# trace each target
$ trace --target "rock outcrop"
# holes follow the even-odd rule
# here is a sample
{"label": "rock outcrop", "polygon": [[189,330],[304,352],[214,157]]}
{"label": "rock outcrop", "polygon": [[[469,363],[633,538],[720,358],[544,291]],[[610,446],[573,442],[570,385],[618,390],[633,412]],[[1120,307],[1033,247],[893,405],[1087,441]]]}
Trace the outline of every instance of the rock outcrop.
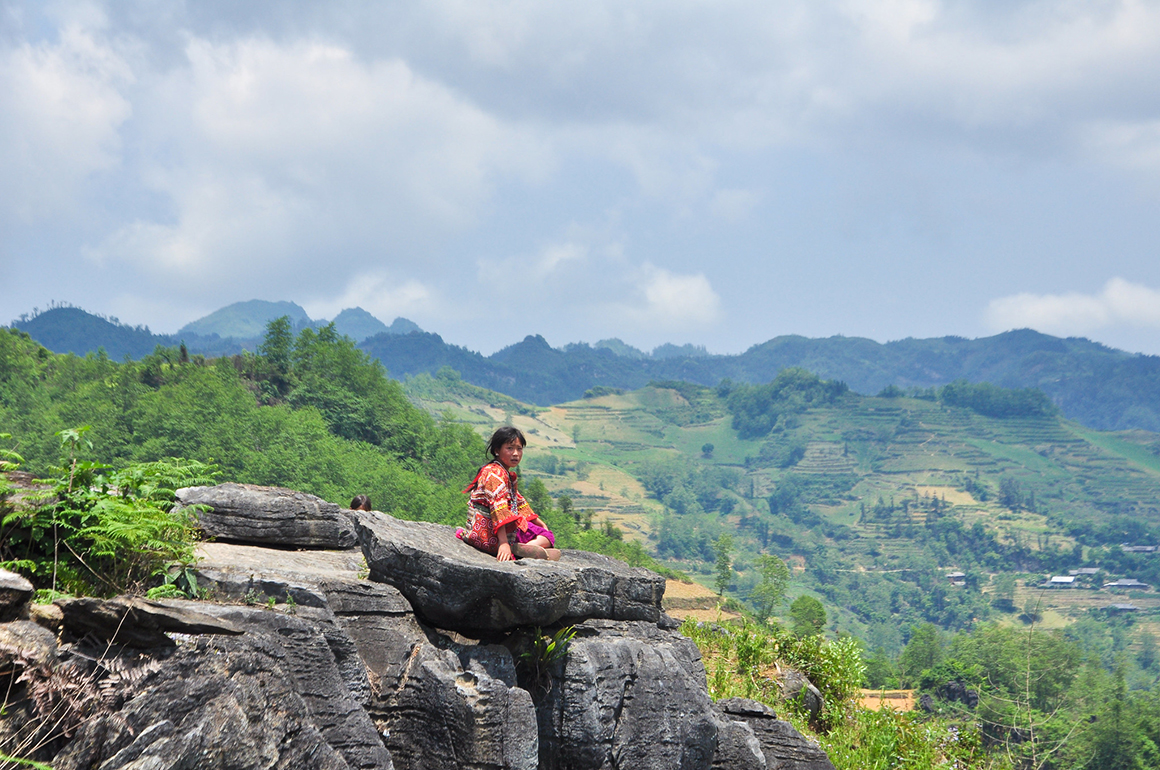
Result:
{"label": "rock outcrop", "polygon": [[[174,768],[398,768],[402,770],[469,768],[624,769],[831,768],[823,752],[759,702],[735,700],[711,703],[698,650],[659,609],[664,582],[657,576],[596,555],[567,551],[560,563],[498,563],[454,539],[450,528],[395,521],[380,513],[354,519],[372,580],[360,579],[361,560],[349,551],[290,551],[221,543],[204,547],[199,583],[213,589],[218,601],[60,600],[62,645],[43,627],[24,621],[0,624],[0,660],[9,665],[14,721],[0,729],[0,751],[7,751],[9,736],[32,736],[45,724],[34,716],[47,691],[77,687],[92,695],[77,718],[44,744],[37,759],[50,760],[58,770]],[[575,635],[562,658],[537,659],[533,642],[544,626],[574,623]],[[39,698],[15,672],[36,666]],[[266,499],[281,505],[285,491],[275,490]],[[227,522],[222,531],[245,532]],[[263,500],[260,487],[246,493]]]}
{"label": "rock outcrop", "polygon": [[207,537],[224,541],[281,547],[296,547],[345,550],[358,544],[347,513],[336,505],[309,494],[287,489],[246,484],[227,483],[214,486],[191,487],[177,490],[177,501],[183,506],[206,506],[209,510],[199,510],[197,514],[198,525]]}
{"label": "rock outcrop", "polygon": [[362,512],[353,517],[372,580],[397,586],[423,619],[439,627],[488,632],[596,618],[658,622],[665,581],[656,574],[601,555],[580,551],[565,551],[559,562],[529,559],[501,563],[454,537],[454,528],[436,524],[400,521],[379,512]]}
{"label": "rock outcrop", "polygon": [[34,587],[27,579],[20,575],[0,568],[0,622],[16,619],[22,607],[26,605],[34,593]]}

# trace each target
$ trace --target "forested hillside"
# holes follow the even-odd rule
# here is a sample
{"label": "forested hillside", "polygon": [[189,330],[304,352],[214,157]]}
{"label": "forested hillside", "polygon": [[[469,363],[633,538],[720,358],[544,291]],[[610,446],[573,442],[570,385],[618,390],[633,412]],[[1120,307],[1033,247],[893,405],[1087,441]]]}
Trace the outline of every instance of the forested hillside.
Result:
{"label": "forested hillside", "polygon": [[[469,382],[541,406],[577,399],[594,387],[637,389],[654,380],[679,380],[713,387],[724,378],[753,385],[770,381],[784,368],[801,367],[826,379],[842,381],[857,393],[876,394],[891,386],[909,392],[942,386],[954,381],[985,382],[1009,388],[1035,388],[1044,392],[1065,416],[1097,430],[1160,430],[1160,357],[1127,354],[1081,338],[1060,339],[1026,329],[973,340],[956,337],[903,340],[881,344],[872,340],[837,336],[820,340],[786,335],[755,346],[739,355],[709,355],[702,347],[663,345],[648,355],[615,339],[553,348],[540,336],[531,336],[489,356],[446,343],[437,334],[425,333],[407,319],[398,318],[388,327],[356,307],[342,312],[334,321],[337,332],[349,336],[399,380],[449,366]],[[179,335],[155,335],[143,327],[130,327],[68,307],[55,307],[14,324],[51,350],[82,355],[102,347],[113,359],[147,356],[157,345],[174,346],[184,342],[190,352],[211,356],[230,355],[257,347],[260,336],[229,336],[259,330],[289,304],[253,301],[231,305],[184,327]],[[294,328],[322,326],[294,304]]]}
{"label": "forested hillside", "polygon": [[[910,398],[894,391],[870,398],[799,369],[789,369],[764,386],[726,383],[714,388],[664,380],[629,393],[608,392],[544,410],[529,409],[465,383],[449,371],[408,381],[407,392],[425,407],[487,428],[510,420],[532,437],[525,464],[597,526],[616,527],[671,564],[709,582],[715,581],[721,537],[732,537],[736,575],[729,578],[729,594],[752,603],[762,579],[759,556],[771,553],[796,566],[796,582],[839,610],[838,626],[885,650],[900,650],[911,623],[930,622],[945,630],[966,628],[986,618],[1015,620],[1030,599],[1057,625],[1129,599],[1152,616],[1160,607],[1155,595],[1105,593],[1094,577],[1081,579],[1082,588],[1043,595],[1037,588],[1048,576],[1084,568],[1160,586],[1160,557],[1123,552],[1120,544],[1160,544],[1160,435],[1138,432],[1099,435],[1062,418],[1042,392],[960,382]],[[957,587],[945,576],[952,572],[964,573]]]}
{"label": "forested hillside", "polygon": [[938,387],[957,380],[990,383],[1009,388],[1038,388],[1069,418],[1098,430],[1160,429],[1160,357],[1132,355],[1082,339],[1060,339],[1025,329],[974,340],[959,338],[909,339],[881,344],[869,339],[839,337],[812,339],[795,336],[777,337],[737,355],[688,355],[644,358],[614,353],[615,348],[575,344],[553,349],[541,336],[529,337],[488,357],[446,343],[436,334],[371,337],[361,345],[398,377],[435,372],[444,365],[459,371],[466,381],[536,404],[545,405],[578,399],[589,389],[600,387],[637,389],[654,380],[679,380],[713,387],[723,379],[752,384],[768,382],[784,369],[798,366],[825,378],[844,382],[855,392],[874,395],[891,386],[907,391]]}

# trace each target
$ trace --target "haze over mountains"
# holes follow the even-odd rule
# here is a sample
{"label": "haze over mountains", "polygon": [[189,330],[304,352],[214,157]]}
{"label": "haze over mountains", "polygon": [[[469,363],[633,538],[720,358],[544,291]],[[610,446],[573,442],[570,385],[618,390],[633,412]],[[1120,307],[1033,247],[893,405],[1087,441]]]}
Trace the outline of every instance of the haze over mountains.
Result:
{"label": "haze over mountains", "polygon": [[[576,400],[594,388],[635,389],[657,380],[679,380],[713,387],[724,379],[750,383],[770,382],[784,367],[802,367],[825,378],[845,381],[854,391],[872,395],[890,386],[905,390],[933,388],[961,379],[1013,388],[1038,388],[1048,395],[1066,417],[1098,430],[1160,430],[1160,357],[1126,353],[1082,338],[1061,339],[1030,330],[1017,330],[973,340],[957,337],[900,340],[886,343],[855,337],[808,338],[791,335],[777,337],[737,355],[713,355],[701,347],[664,345],[647,354],[617,339],[552,348],[542,336],[532,336],[488,356],[449,343],[402,317],[387,325],[362,308],[345,309],[333,320],[338,331],[358,341],[360,347],[400,379],[449,367],[459,372],[463,380],[540,406]],[[154,335],[145,327],[129,327],[72,307],[55,307],[14,324],[52,351],[84,354],[103,348],[113,358],[145,356],[158,345],[174,346],[184,341],[192,354],[225,355],[256,347],[268,321],[286,314],[296,330],[323,325],[294,303],[254,300],[230,305],[185,326],[175,335]]]}

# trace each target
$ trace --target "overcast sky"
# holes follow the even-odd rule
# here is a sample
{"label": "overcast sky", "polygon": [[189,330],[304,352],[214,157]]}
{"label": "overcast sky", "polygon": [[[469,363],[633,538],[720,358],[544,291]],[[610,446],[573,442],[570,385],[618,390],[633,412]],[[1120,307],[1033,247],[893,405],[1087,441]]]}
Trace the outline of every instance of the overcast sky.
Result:
{"label": "overcast sky", "polygon": [[296,301],[317,319],[359,305],[388,323],[400,314],[453,342],[488,353],[537,332],[555,346],[616,336],[641,348],[688,341],[728,354],[781,334],[866,336],[878,340],[949,335],[976,337],[1022,326],[1160,355],[1160,2],[973,0],[604,1],[264,2],[0,2],[0,324],[57,299],[166,333],[231,302],[255,298]]}

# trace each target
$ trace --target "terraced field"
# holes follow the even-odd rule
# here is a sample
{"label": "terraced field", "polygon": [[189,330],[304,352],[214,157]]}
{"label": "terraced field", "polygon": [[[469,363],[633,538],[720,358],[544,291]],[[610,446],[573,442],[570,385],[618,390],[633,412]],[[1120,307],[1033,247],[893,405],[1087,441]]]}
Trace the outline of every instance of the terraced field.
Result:
{"label": "terraced field", "polygon": [[[693,475],[728,468],[737,480],[724,494],[732,501],[729,510],[708,511],[693,524],[712,536],[730,532],[737,542],[735,595],[743,599],[758,577],[752,567],[756,554],[768,551],[803,567],[795,594],[830,575],[846,586],[853,575],[913,578],[910,572],[934,575],[940,585],[945,571],[972,571],[971,587],[947,591],[988,591],[996,574],[1009,570],[1033,586],[1046,576],[1026,574],[1026,564],[1004,564],[976,551],[970,557],[930,541],[928,519],[951,520],[968,533],[977,523],[1004,559],[1022,552],[1062,570],[1077,541],[1068,531],[1119,517],[1160,528],[1160,458],[1151,452],[1159,436],[1142,432],[1100,434],[1053,416],[997,419],[925,399],[850,396],[796,416],[785,433],[751,440],[738,437],[725,406],[711,389],[652,387],[542,408],[514,404],[507,397],[445,392],[417,400],[429,410],[469,422],[483,434],[508,421],[528,433],[527,471],[537,474],[554,494],[568,493],[578,509],[590,509],[596,522],[609,521],[656,553],[659,527],[669,509],[639,482],[646,469],[659,463],[675,464]],[[1123,600],[1122,596],[1100,591],[1054,591],[1039,600],[1063,622]],[[801,485],[807,514],[797,522],[772,512],[768,500],[785,484]],[[674,559],[667,560],[708,586],[712,581],[712,559]],[[867,611],[837,607],[838,624],[856,630],[878,622]],[[777,442],[792,440],[804,447],[798,459],[785,467],[774,461]],[[1143,620],[1160,615],[1160,599],[1149,594],[1137,602]],[[1018,489],[1020,504],[999,504],[1003,485]],[[962,612],[979,613],[986,602],[976,601]],[[1087,543],[1083,558],[1100,553]],[[897,582],[873,590],[897,591]]]}

